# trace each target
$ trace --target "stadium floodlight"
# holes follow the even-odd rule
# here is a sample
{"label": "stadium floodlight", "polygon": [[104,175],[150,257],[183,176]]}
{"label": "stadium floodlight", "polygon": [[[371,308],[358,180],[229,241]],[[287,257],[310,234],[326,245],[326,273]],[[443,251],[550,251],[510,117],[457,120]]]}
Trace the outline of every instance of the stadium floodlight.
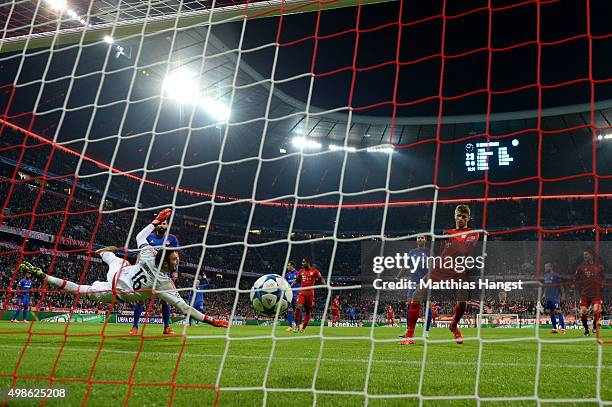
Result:
{"label": "stadium floodlight", "polygon": [[288,153],[287,152],[287,150],[283,148],[280,148],[279,151],[279,153],[284,154]]}
{"label": "stadium floodlight", "polygon": [[356,148],[351,146],[342,146],[331,144],[329,146],[329,150],[334,151],[339,151],[356,152]]}
{"label": "stadium floodlight", "polygon": [[104,42],[105,42],[109,44],[113,44],[114,43],[114,39],[110,36],[107,35],[103,37]]}
{"label": "stadium floodlight", "polygon": [[218,99],[200,95],[198,80],[194,79],[194,74],[188,70],[183,68],[179,68],[168,74],[162,85],[163,92],[169,97],[181,103],[198,103],[203,109],[217,120],[222,121],[226,121],[230,116],[231,111],[225,104]]}
{"label": "stadium floodlight", "polygon": [[193,103],[198,101],[199,97],[199,85],[197,81],[193,79],[193,75],[187,69],[180,68],[168,74],[163,83],[163,90],[170,98],[174,99],[180,103]]}
{"label": "stadium floodlight", "polygon": [[47,2],[51,8],[57,11],[63,11],[67,6],[67,2],[64,0],[47,0]]}
{"label": "stadium floodlight", "polygon": [[390,154],[394,152],[394,147],[389,145],[384,145],[380,146],[375,146],[369,147],[365,150],[368,152],[383,153]]}
{"label": "stadium floodlight", "polygon": [[203,97],[200,101],[200,105],[210,114],[216,119],[220,121],[224,121],[228,119],[230,115],[230,109],[224,104],[218,100],[213,99],[208,97]]}
{"label": "stadium floodlight", "polygon": [[307,139],[304,137],[296,137],[292,139],[292,145],[300,149],[308,148],[309,149],[319,149],[323,146],[321,144],[313,140]]}

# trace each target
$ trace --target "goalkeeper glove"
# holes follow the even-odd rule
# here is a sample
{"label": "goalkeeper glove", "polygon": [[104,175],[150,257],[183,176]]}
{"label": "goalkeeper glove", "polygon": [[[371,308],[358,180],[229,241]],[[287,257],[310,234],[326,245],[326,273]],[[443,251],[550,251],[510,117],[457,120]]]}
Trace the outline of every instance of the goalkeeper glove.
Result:
{"label": "goalkeeper glove", "polygon": [[168,219],[172,213],[172,210],[169,208],[165,208],[167,209],[163,209],[151,223],[156,226],[162,222]]}
{"label": "goalkeeper glove", "polygon": [[23,261],[19,266],[19,271],[23,273],[28,272],[29,272],[34,268],[29,262],[25,261]]}

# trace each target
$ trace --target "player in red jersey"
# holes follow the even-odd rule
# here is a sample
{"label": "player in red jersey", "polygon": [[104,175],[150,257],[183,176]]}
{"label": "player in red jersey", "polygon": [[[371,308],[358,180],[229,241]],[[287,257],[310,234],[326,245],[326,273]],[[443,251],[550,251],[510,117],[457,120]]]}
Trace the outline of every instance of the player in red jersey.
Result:
{"label": "player in red jersey", "polygon": [[386,312],[386,319],[387,327],[392,327],[394,323],[394,310],[392,306],[390,305],[389,305]]}
{"label": "player in red jersey", "polygon": [[336,326],[340,319],[340,312],[341,310],[340,305],[339,296],[335,296],[332,302],[331,308],[332,316],[332,326]]}
{"label": "player in red jersey", "polygon": [[304,332],[310,320],[312,309],[314,305],[314,288],[303,289],[307,287],[313,287],[319,280],[323,286],[327,283],[322,276],[318,269],[312,267],[311,262],[307,259],[302,259],[302,269],[300,269],[297,276],[291,285],[293,288],[296,284],[300,283],[300,288],[297,300],[297,305],[295,314],[295,318],[298,322],[302,316],[302,311],[304,314],[303,323],[295,328],[294,332]]}
{"label": "player in red jersey", "polygon": [[602,300],[601,294],[604,281],[604,274],[605,270],[603,265],[595,261],[595,255],[591,248],[586,248],[583,253],[583,263],[578,266],[576,272],[573,285],[580,289],[580,300],[579,307],[581,320],[585,330],[583,335],[588,336],[589,332],[587,315],[588,311],[588,307],[592,305],[594,314],[593,325],[593,332],[597,332],[599,328],[599,321],[602,309]]}
{"label": "player in red jersey", "polygon": [[[455,235],[441,242],[440,257],[444,259],[449,257],[453,258],[471,256],[479,239],[479,234],[468,227],[471,214],[469,206],[461,204],[457,206],[454,214],[455,228],[442,232],[446,235]],[[414,294],[408,310],[407,331],[400,345],[414,344],[414,330],[421,311],[421,304],[427,298],[427,290],[419,287]],[[458,324],[467,307],[468,294],[467,290],[456,290],[456,303],[453,318],[449,328],[453,334],[457,343],[462,345],[463,339]],[[430,280],[434,282],[466,280],[466,274],[458,271],[452,267],[445,267],[444,264],[435,265],[432,270],[423,278],[424,282]]]}

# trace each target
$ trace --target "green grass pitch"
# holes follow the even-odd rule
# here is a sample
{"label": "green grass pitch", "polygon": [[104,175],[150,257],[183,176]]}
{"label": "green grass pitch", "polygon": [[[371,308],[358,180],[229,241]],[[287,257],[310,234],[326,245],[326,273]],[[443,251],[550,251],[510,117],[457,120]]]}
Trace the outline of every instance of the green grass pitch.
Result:
{"label": "green grass pitch", "polygon": [[[60,353],[64,335],[32,335],[18,366],[18,360],[28,337],[29,325],[4,323],[0,323],[0,387],[11,385],[14,373],[36,379],[17,379],[17,387],[48,387],[51,374],[55,380],[51,386],[68,389],[68,397],[62,401],[49,399],[45,405],[79,406],[83,403],[87,392],[87,406],[109,406],[120,405],[141,406],[168,405],[171,399],[175,406],[229,406],[291,406],[295,405],[346,406],[365,405],[367,392],[367,406],[419,406],[418,392],[423,395],[422,406],[476,406],[476,387],[483,406],[536,406],[535,395],[548,402],[543,405],[598,405],[598,395],[606,403],[612,403],[612,344],[597,345],[594,338],[582,342],[582,331],[568,330],[567,335],[552,335],[543,329],[539,330],[542,341],[539,346],[533,329],[481,329],[481,336],[487,342],[468,340],[462,345],[446,342],[399,346],[396,341],[403,328],[324,328],[320,338],[320,327],[310,327],[305,334],[287,333],[281,326],[275,330],[276,341],[265,337],[272,335],[272,327],[231,327],[231,340],[226,342],[224,330],[203,326],[187,328],[187,339],[182,336],[155,338],[101,336],[103,324],[70,323],[65,345]],[[62,333],[67,325],[59,323],[36,323],[31,330],[36,333]],[[453,337],[447,329],[433,328],[429,339],[450,341]],[[122,335],[128,331],[129,326],[108,324],[105,328],[104,335]],[[12,401],[8,405],[41,405],[41,400]],[[158,335],[162,329],[157,325],[149,325],[144,332],[148,335]],[[463,329],[465,338],[476,338],[476,329]],[[602,330],[602,339],[612,340],[612,330]],[[219,388],[214,388],[225,352],[225,361],[220,375]],[[486,400],[497,397],[512,398],[508,401]],[[579,399],[584,402],[561,403],[568,399]],[[267,378],[265,374],[271,352],[270,368]],[[127,384],[133,369],[132,386]],[[188,385],[209,386],[197,389]],[[456,397],[451,400],[440,399],[449,396]],[[538,354],[541,362],[537,373]],[[372,342],[369,335],[380,341]]]}

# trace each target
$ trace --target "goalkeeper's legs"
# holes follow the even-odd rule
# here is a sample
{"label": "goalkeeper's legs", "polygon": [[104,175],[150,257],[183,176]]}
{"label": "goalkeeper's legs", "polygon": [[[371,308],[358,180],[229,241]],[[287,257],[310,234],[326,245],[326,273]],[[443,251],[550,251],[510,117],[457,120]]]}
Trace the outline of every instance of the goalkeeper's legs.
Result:
{"label": "goalkeeper's legs", "polygon": [[228,322],[223,320],[216,320],[207,315],[200,312],[186,303],[176,290],[169,290],[171,291],[156,292],[155,295],[167,304],[173,306],[180,312],[185,315],[189,314],[192,318],[216,327],[221,327],[228,328]]}
{"label": "goalkeeper's legs", "polygon": [[46,278],[47,283],[76,296],[78,294],[97,302],[106,303],[111,303],[114,297],[112,284],[108,282],[103,282],[97,281],[90,285],[81,285],[55,277],[47,275]]}
{"label": "goalkeeper's legs", "polygon": [[59,278],[45,274],[40,268],[32,266],[29,262],[22,262],[19,268],[22,271],[28,272],[33,276],[41,280],[46,280],[48,284],[75,295],[79,294],[97,302],[110,303],[114,297],[112,285],[110,282],[103,282],[97,281],[90,285],[81,285]]}

